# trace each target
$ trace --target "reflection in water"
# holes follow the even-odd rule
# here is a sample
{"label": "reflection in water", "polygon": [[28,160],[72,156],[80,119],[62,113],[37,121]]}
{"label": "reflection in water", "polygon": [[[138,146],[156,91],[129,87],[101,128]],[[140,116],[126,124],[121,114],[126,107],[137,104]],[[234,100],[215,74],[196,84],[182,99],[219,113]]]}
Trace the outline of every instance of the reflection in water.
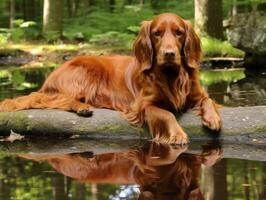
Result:
{"label": "reflection in water", "polygon": [[26,69],[16,68],[12,68],[0,69],[0,100],[2,100],[6,98],[12,98],[26,94],[29,94],[30,92],[38,90],[41,86],[44,81],[53,70],[55,68],[49,67],[45,67],[47,68],[32,68]]}
{"label": "reflection in water", "polygon": [[204,199],[199,183],[201,164],[210,167],[220,158],[222,150],[217,146],[204,146],[201,154],[196,155],[185,153],[187,147],[173,146],[156,143],[149,143],[139,149],[116,153],[101,154],[91,157],[91,154],[83,153],[79,154],[57,155],[35,155],[25,154],[19,156],[29,159],[39,161],[46,161],[58,172],[64,175],[75,179],[83,183],[98,183],[127,184],[138,184],[140,192],[138,199]]}
{"label": "reflection in water", "polygon": [[228,106],[245,106],[266,105],[266,73],[264,72],[249,71],[245,70],[239,70],[231,70],[227,71],[221,70],[207,71],[203,71],[201,79],[203,84],[210,95],[210,97],[220,104]]}
{"label": "reflection in water", "polygon": [[27,154],[11,155],[0,152],[0,200],[18,199],[25,200],[69,200],[73,199],[78,200],[110,200],[161,199],[199,199],[214,200],[239,199],[264,200],[266,192],[266,162],[251,161],[236,159],[220,159],[222,155],[222,151],[219,144],[209,145],[204,145],[201,150],[194,148],[186,150],[186,147],[177,147],[152,143],[148,143],[142,147],[117,153],[110,153],[94,155],[90,152],[66,154]]}

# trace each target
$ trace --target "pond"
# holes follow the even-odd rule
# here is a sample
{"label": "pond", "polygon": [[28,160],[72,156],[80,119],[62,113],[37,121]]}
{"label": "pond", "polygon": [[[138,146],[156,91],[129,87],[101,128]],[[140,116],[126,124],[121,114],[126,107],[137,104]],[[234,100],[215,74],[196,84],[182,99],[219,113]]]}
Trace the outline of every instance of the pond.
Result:
{"label": "pond", "polygon": [[[0,200],[17,199],[53,199],[57,200],[72,199],[78,200],[137,199],[202,199],[202,198],[218,200],[237,199],[265,199],[266,191],[266,162],[241,159],[241,154],[234,153],[235,159],[227,157],[235,149],[248,148],[244,153],[252,159],[258,159],[247,152],[253,152],[252,148],[243,146],[226,145],[222,148],[220,143],[190,144],[190,148],[184,147],[178,147],[148,142],[141,144],[132,144],[127,147],[121,145],[117,142],[109,141],[109,150],[105,149],[101,144],[88,141],[47,141],[42,143],[28,140],[23,142],[16,142],[12,144],[1,144],[0,165]],[[83,147],[93,145],[88,151],[84,151]],[[92,150],[98,154],[93,155]],[[262,147],[259,151],[265,151]]]}
{"label": "pond", "polygon": [[[206,143],[193,142],[187,147],[173,146],[141,141],[132,142],[118,141],[100,141],[96,143],[85,139],[81,141],[73,139],[56,141],[39,138],[27,139],[23,141],[7,142],[0,142],[0,200],[17,199],[63,199],[91,200],[146,199],[208,199],[212,200],[247,199],[262,200],[266,199],[266,160],[265,156],[266,149],[265,145],[257,146],[238,146],[234,144]],[[228,70],[202,70],[201,75],[201,82],[212,98],[217,102],[223,105],[232,107],[241,106],[266,105],[266,72],[257,73],[238,69]],[[53,68],[27,69],[8,68],[0,70],[0,99],[26,94],[39,88]]]}

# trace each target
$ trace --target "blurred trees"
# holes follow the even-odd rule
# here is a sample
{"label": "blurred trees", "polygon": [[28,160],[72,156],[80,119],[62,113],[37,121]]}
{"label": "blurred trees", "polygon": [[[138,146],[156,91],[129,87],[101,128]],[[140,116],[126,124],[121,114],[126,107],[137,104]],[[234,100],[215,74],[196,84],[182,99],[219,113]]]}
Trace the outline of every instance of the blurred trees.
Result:
{"label": "blurred trees", "polygon": [[67,0],[68,9],[69,17],[71,17],[76,16],[77,12],[77,9],[79,1],[75,0]]}
{"label": "blurred trees", "polygon": [[207,34],[208,35],[215,38],[219,39],[223,39],[223,1],[221,0],[214,0],[216,1],[210,0],[195,0],[195,28],[197,32],[203,35]]}
{"label": "blurred trees", "polygon": [[[173,12],[188,20],[194,21],[196,29],[203,35],[207,35],[219,39],[224,39],[225,33],[223,32],[222,21],[231,14],[235,14],[243,9],[247,9],[251,4],[265,2],[265,0],[189,0],[191,1],[183,0],[113,0],[42,0],[38,1],[34,0],[0,0],[0,28],[14,28],[13,20],[36,21],[39,36],[45,36],[48,40],[52,40],[62,36],[71,40],[78,35],[88,40],[96,33],[105,33],[106,30],[115,31],[119,30],[120,32],[127,33],[127,27],[132,26],[138,26],[140,21],[149,19],[156,14],[167,12]],[[32,40],[43,38],[37,37]],[[62,24],[65,24],[64,29]]]}
{"label": "blurred trees", "polygon": [[61,37],[62,33],[62,0],[55,0],[57,1],[51,0],[44,0],[43,13],[43,34],[46,38],[51,39]]}
{"label": "blurred trees", "polygon": [[15,17],[15,0],[10,0],[10,5],[9,3],[10,7],[10,14],[9,23],[10,25],[9,26],[12,30],[13,26],[13,22]]}
{"label": "blurred trees", "polygon": [[36,13],[35,4],[35,0],[23,0],[23,12],[24,10],[23,15],[25,16],[23,16],[25,21],[35,21],[35,11]]}

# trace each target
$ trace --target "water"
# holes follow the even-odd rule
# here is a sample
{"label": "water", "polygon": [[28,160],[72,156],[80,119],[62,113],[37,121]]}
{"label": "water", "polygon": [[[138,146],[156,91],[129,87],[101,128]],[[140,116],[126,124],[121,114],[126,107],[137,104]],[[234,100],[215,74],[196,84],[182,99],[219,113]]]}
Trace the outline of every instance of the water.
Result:
{"label": "water", "polygon": [[[111,199],[189,199],[190,196],[192,199],[229,200],[247,199],[266,200],[266,146],[242,146],[219,144],[197,144],[196,149],[192,144],[187,148],[176,147],[149,143],[130,145],[126,148],[121,146],[122,141],[116,141],[116,145],[110,142],[99,145],[72,140],[48,141],[44,138],[33,141],[28,139],[24,141],[6,142],[0,142],[0,200],[17,199],[29,200],[50,199],[100,200]],[[243,106],[266,105],[266,78],[264,72],[256,73],[247,72],[242,69],[201,71],[201,83],[215,101],[226,106]],[[26,94],[39,88],[53,68],[20,70],[15,68],[10,69],[0,69],[0,99]]]}
{"label": "water", "polygon": [[[227,158],[227,152],[231,152],[234,147],[226,145],[223,149],[220,144],[214,143],[208,143],[196,146],[192,144],[190,148],[184,147],[176,147],[154,143],[145,143],[137,147],[120,150],[110,148],[109,153],[103,153],[94,155],[90,152],[83,152],[77,153],[80,149],[71,150],[76,153],[62,154],[63,151],[69,151],[69,147],[76,146],[71,144],[67,147],[59,143],[57,147],[52,145],[44,147],[32,142],[27,142],[32,145],[26,147],[25,143],[18,142],[15,148],[5,149],[1,143],[2,152],[0,158],[0,199],[6,200],[11,199],[64,199],[87,200],[92,199],[96,200],[114,199],[151,199],[147,197],[153,196],[156,199],[189,199],[189,197],[196,199],[202,199],[202,198],[219,200],[234,199],[265,199],[266,185],[266,162],[253,161],[240,159],[241,155],[233,154],[239,159],[233,159]],[[26,153],[17,153],[21,149],[26,149]],[[94,149],[99,151],[100,146],[95,145]],[[51,153],[53,150],[62,153]]]}

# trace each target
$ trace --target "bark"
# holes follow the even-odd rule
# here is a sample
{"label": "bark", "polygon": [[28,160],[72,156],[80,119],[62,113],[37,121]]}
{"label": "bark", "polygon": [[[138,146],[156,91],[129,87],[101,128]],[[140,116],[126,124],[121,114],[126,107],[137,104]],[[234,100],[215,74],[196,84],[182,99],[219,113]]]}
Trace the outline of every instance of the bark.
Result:
{"label": "bark", "polygon": [[27,21],[35,21],[35,0],[24,0],[23,2],[24,20]]}
{"label": "bark", "polygon": [[[81,135],[92,138],[126,139],[145,139],[150,138],[150,134],[143,128],[130,125],[120,114],[119,112],[103,109],[95,109],[93,116],[88,118],[80,117],[73,113],[57,110],[28,110],[13,112],[4,112],[0,113],[0,135],[9,135],[11,130],[17,133],[34,136],[66,136]],[[177,117],[180,124],[189,136],[191,140],[198,139],[212,139],[215,137],[219,138],[225,141],[258,144],[266,144],[266,106],[256,106],[250,107],[222,108],[220,111],[223,123],[223,126],[220,133],[214,133],[202,126],[200,117],[195,115],[195,111],[188,112]]]}
{"label": "bark", "polygon": [[114,0],[109,0],[109,8],[110,12],[114,12],[116,4],[116,1]]}
{"label": "bark", "polygon": [[222,23],[223,19],[223,15],[222,0],[195,0],[195,30],[201,35],[206,35],[206,34],[212,37],[219,39],[223,39],[223,25]]}
{"label": "bark", "polygon": [[219,162],[214,165],[215,166],[208,167],[204,166],[202,170],[202,179],[203,183],[202,186],[202,190],[204,194],[206,200],[227,200],[227,191],[226,172],[226,167],[227,169],[226,160],[224,159]]}
{"label": "bark", "polygon": [[13,27],[13,22],[15,18],[15,0],[10,0],[10,6],[9,21],[10,25],[9,25],[12,30]]}
{"label": "bark", "polygon": [[52,34],[54,39],[55,38],[61,37],[62,33],[62,0],[55,0],[57,1],[51,0],[44,0],[43,20],[43,35],[46,37],[51,37]]}
{"label": "bark", "polygon": [[68,9],[69,17],[71,17],[76,16],[77,12],[77,7],[78,3],[77,5],[77,0],[69,0],[67,1],[68,5]]}

